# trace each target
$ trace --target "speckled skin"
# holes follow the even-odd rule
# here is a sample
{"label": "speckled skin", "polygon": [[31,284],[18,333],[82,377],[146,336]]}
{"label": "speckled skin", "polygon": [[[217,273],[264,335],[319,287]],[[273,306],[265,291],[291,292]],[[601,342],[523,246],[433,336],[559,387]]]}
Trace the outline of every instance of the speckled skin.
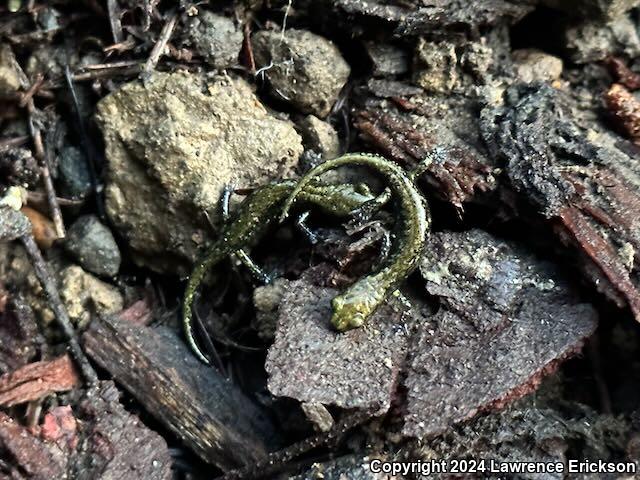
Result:
{"label": "speckled skin", "polygon": [[370,167],[385,176],[391,190],[398,202],[400,211],[396,225],[395,240],[392,245],[389,255],[376,271],[360,279],[343,293],[335,297],[332,301],[333,312],[331,321],[337,330],[342,331],[360,327],[398,286],[417,266],[422,256],[425,246],[426,237],[430,224],[430,215],[426,201],[413,181],[414,176],[404,170],[395,163],[376,155],[353,153],[323,163],[312,169],[302,178],[285,203],[281,220],[287,217],[289,209],[297,199],[320,174],[344,165],[361,165]]}
{"label": "speckled skin", "polygon": [[[233,218],[224,227],[219,238],[199,261],[188,280],[183,303],[182,316],[185,335],[190,346],[198,358],[205,363],[209,363],[195,341],[192,325],[192,306],[195,295],[207,272],[216,264],[229,255],[251,245],[264,234],[270,224],[278,218],[283,203],[296,186],[296,181],[283,181],[258,188],[247,197],[239,207]],[[345,216],[374,198],[365,186],[345,184],[330,185],[306,182],[305,186],[296,193],[304,202],[320,206],[325,212],[339,216]]]}

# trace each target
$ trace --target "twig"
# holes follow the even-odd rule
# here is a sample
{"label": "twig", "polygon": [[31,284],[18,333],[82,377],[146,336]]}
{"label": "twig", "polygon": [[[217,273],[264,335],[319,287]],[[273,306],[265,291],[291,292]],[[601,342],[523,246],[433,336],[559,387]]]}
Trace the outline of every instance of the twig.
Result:
{"label": "twig", "polygon": [[0,139],[0,150],[6,148],[15,147],[20,146],[27,142],[30,136],[18,136],[16,137]]}
{"label": "twig", "polygon": [[42,86],[44,83],[44,76],[40,73],[36,75],[36,80],[32,84],[27,91],[21,94],[21,98],[19,104],[20,108],[24,108]]}
{"label": "twig", "polygon": [[79,72],[99,70],[105,70],[116,69],[134,66],[140,66],[143,64],[137,60],[123,60],[107,63],[86,65],[78,68],[77,72],[72,77],[75,81],[75,76]]}
{"label": "twig", "polygon": [[100,70],[93,70],[82,73],[77,73],[72,75],[72,79],[77,82],[80,81],[88,81],[97,79],[114,77],[119,75],[124,76],[139,74],[142,69],[142,63],[126,67],[107,68]]}
{"label": "twig", "polygon": [[252,75],[255,75],[256,69],[256,64],[250,37],[251,37],[251,15],[247,15],[244,22],[243,29],[243,47],[246,54],[246,59],[247,67],[249,71]]}
{"label": "twig", "polygon": [[60,298],[57,288],[46,263],[32,235],[28,234],[20,237],[21,241],[25,248],[33,266],[37,277],[49,300],[50,306],[54,313],[57,321],[65,336],[68,342],[68,347],[72,355],[78,364],[81,372],[88,384],[92,386],[98,383],[98,378],[96,373],[90,364],[79,344],[76,334],[66,310]]}
{"label": "twig", "polygon": [[[36,205],[40,210],[45,204],[47,199],[45,194],[38,191],[27,191],[27,205]],[[61,207],[78,207],[83,205],[83,200],[77,199],[71,199],[60,197],[55,198]]]}
{"label": "twig", "polygon": [[149,73],[154,70],[164,50],[174,31],[178,17],[177,13],[172,13],[164,25],[160,33],[160,37],[154,46],[146,63],[142,72]]}
{"label": "twig", "polygon": [[79,130],[81,143],[85,152],[89,169],[91,186],[95,199],[98,215],[104,222],[106,218],[105,209],[102,200],[101,189],[98,183],[97,165],[93,153],[93,149],[86,131],[83,119],[81,115],[78,99],[68,64],[65,64],[65,77],[68,88],[71,94],[74,111]]}
{"label": "twig", "polygon": [[335,442],[351,429],[361,424],[371,418],[378,409],[370,409],[349,414],[329,431],[308,438],[281,450],[271,453],[264,459],[252,465],[234,470],[229,471],[224,475],[215,480],[237,480],[241,479],[262,477],[273,474],[285,467],[293,459],[315,448]]}
{"label": "twig", "polygon": [[120,10],[116,0],[107,0],[107,7],[110,23],[112,35],[115,44],[122,42],[123,36],[122,31],[122,27],[120,17]]}
{"label": "twig", "polygon": [[29,129],[33,140],[35,152],[35,157],[40,163],[42,172],[43,180],[51,214],[58,238],[64,238],[66,234],[62,216],[53,184],[50,172],[49,149],[45,151],[42,139],[42,134],[39,127],[35,123],[33,117],[35,110],[33,99],[32,97],[27,103],[27,107],[29,114]]}

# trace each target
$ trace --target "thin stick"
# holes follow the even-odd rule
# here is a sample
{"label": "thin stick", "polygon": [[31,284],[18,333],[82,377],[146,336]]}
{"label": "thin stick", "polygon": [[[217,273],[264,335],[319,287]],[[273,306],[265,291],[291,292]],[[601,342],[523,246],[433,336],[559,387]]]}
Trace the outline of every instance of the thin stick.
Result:
{"label": "thin stick", "polygon": [[89,385],[95,385],[98,381],[98,377],[81,348],[74,329],[67,312],[60,298],[57,288],[46,263],[31,233],[20,238],[21,241],[25,248],[33,266],[37,277],[49,300],[50,306],[54,313],[58,323],[64,334],[68,342],[68,347],[72,355],[78,364],[85,379]]}
{"label": "thin stick", "polygon": [[107,0],[107,7],[110,23],[112,35],[115,44],[122,42],[122,27],[120,17],[120,10],[116,0]]}
{"label": "thin stick", "polygon": [[177,13],[172,13],[162,28],[159,39],[154,46],[144,67],[143,72],[149,73],[154,70],[166,46],[172,35],[175,28],[178,17]]}
{"label": "thin stick", "polygon": [[344,434],[353,428],[363,423],[371,417],[377,409],[369,409],[371,410],[359,411],[349,414],[329,431],[308,438],[283,449],[272,453],[262,460],[254,464],[227,472],[222,477],[218,477],[218,480],[238,480],[246,478],[254,478],[273,474],[285,467],[293,459],[313,449],[336,441],[341,438]]}
{"label": "thin stick", "polygon": [[35,156],[41,165],[42,175],[51,215],[53,220],[57,238],[64,238],[66,233],[62,216],[50,172],[49,149],[45,151],[42,139],[42,135],[40,129],[36,125],[33,118],[35,108],[32,97],[28,102],[27,107],[29,114],[29,129],[33,140],[35,152]]}
{"label": "thin stick", "polygon": [[27,104],[44,84],[44,76],[41,74],[37,74],[36,79],[32,84],[27,91],[21,94],[21,99],[18,105],[23,109]]}
{"label": "thin stick", "polygon": [[80,140],[86,156],[89,169],[91,186],[95,199],[98,215],[102,221],[106,221],[105,209],[102,201],[101,190],[98,180],[97,166],[93,153],[94,151],[87,135],[83,119],[81,113],[78,99],[68,64],[65,67],[65,77],[70,94],[71,92],[72,101],[80,135]]}
{"label": "thin stick", "polygon": [[24,144],[29,140],[29,136],[20,136],[16,137],[0,139],[0,149],[12,147],[20,146]]}

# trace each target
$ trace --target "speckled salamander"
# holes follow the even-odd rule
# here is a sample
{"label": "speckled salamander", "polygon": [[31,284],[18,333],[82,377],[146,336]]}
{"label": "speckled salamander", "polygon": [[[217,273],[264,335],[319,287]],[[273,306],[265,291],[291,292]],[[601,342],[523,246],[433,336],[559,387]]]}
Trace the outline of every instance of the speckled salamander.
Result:
{"label": "speckled salamander", "polygon": [[395,292],[398,286],[416,267],[422,255],[425,245],[426,237],[430,224],[430,215],[426,201],[414,183],[414,175],[405,171],[397,164],[379,156],[359,153],[353,153],[322,163],[311,170],[302,178],[285,203],[280,221],[287,217],[289,209],[310,183],[320,175],[328,171],[344,165],[361,165],[370,167],[386,177],[389,187],[399,203],[400,211],[395,229],[395,240],[392,244],[389,255],[376,271],[358,280],[343,293],[335,297],[332,301],[333,312],[331,321],[337,330],[342,331],[359,327],[370,317],[389,295]]}
{"label": "speckled salamander", "polygon": [[[283,202],[296,187],[297,181],[284,181],[263,186],[256,189],[244,200],[231,220],[225,224],[219,238],[197,263],[189,278],[186,288],[183,303],[182,316],[185,335],[190,346],[198,358],[205,363],[209,363],[195,341],[192,323],[192,307],[195,295],[207,272],[214,266],[229,255],[239,252],[255,243],[265,232],[270,224],[279,217]],[[340,184],[332,185],[308,183],[296,193],[305,202],[318,205],[327,213],[339,216],[346,216],[356,209],[374,198],[363,185]]]}

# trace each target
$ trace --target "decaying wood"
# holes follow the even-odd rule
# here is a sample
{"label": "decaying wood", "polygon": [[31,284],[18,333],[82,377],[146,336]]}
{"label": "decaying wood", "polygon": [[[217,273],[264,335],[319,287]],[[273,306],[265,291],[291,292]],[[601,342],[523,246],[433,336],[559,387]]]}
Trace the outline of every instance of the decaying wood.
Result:
{"label": "decaying wood", "polygon": [[266,456],[267,446],[272,447],[277,444],[272,426],[253,402],[246,397],[232,384],[216,372],[195,359],[184,343],[169,330],[163,327],[155,329],[133,324],[113,316],[94,321],[84,336],[84,343],[89,355],[133,395],[160,422],[175,433],[183,442],[204,460],[225,470],[239,466],[250,464]]}
{"label": "decaying wood", "polygon": [[0,374],[15,370],[31,361],[35,356],[39,347],[43,341],[31,308],[18,295],[13,295],[0,312],[0,353]]}
{"label": "decaying wood", "polygon": [[[363,140],[384,155],[411,169],[421,162],[428,161],[429,165],[424,177],[429,185],[429,190],[461,211],[464,203],[473,199],[476,194],[493,190],[496,184],[492,174],[494,166],[492,160],[487,156],[480,140],[477,124],[469,107],[463,102],[451,101],[451,107],[445,110],[435,100],[401,84],[374,82],[367,88],[365,101],[354,112],[354,124]],[[465,131],[463,136],[458,132]]]}
{"label": "decaying wood", "polygon": [[498,410],[514,400],[535,390],[543,378],[554,371],[563,360],[579,352],[584,342],[594,331],[597,324],[595,311],[589,304],[581,304],[554,269],[479,230],[461,233],[440,232],[431,239],[421,269],[428,293],[441,298],[442,306],[435,318],[426,318],[418,324],[418,333],[413,336],[406,382],[407,411],[403,432],[407,435],[420,438],[445,432],[451,425],[470,418],[482,411]]}
{"label": "decaying wood", "polygon": [[0,411],[0,451],[2,455],[0,459],[0,478],[4,479],[31,480],[51,480],[64,478],[66,467],[66,459],[63,453],[40,439],[30,434],[28,430],[4,413]]}
{"label": "decaying wood", "polygon": [[146,427],[137,416],[130,414],[119,401],[120,393],[112,382],[101,382],[97,387],[91,390],[79,406],[77,416],[80,420],[81,430],[76,450],[71,453],[71,478],[78,480],[109,480],[120,479],[169,480],[174,477],[171,470],[172,460],[166,442],[159,434]]}
{"label": "decaying wood", "polygon": [[620,306],[627,305],[640,322],[640,288],[637,278],[639,268],[637,252],[640,248],[640,170],[633,144],[625,145],[620,137],[615,138],[609,132],[589,133],[574,118],[570,100],[559,92],[546,85],[521,85],[510,88],[505,94],[503,105],[488,105],[482,113],[484,136],[487,144],[495,157],[504,161],[510,185],[545,217],[551,220],[562,240],[572,246],[581,267],[597,288]]}
{"label": "decaying wood", "polygon": [[405,312],[400,302],[392,300],[384,306],[370,319],[365,327],[342,333],[336,331],[330,323],[331,313],[331,299],[337,294],[338,290],[319,287],[313,283],[313,269],[300,280],[291,283],[281,302],[275,341],[270,349],[265,368],[270,376],[268,384],[269,389],[274,395],[291,397],[304,402],[315,402],[347,408],[367,409],[378,405],[381,414],[390,407],[409,339],[408,328],[403,322],[411,323],[413,317]]}
{"label": "decaying wood", "polygon": [[7,407],[39,399],[56,392],[63,392],[73,389],[80,383],[80,379],[73,365],[71,358],[66,354],[54,360],[36,362],[24,366],[14,371],[0,376],[0,406]]}

